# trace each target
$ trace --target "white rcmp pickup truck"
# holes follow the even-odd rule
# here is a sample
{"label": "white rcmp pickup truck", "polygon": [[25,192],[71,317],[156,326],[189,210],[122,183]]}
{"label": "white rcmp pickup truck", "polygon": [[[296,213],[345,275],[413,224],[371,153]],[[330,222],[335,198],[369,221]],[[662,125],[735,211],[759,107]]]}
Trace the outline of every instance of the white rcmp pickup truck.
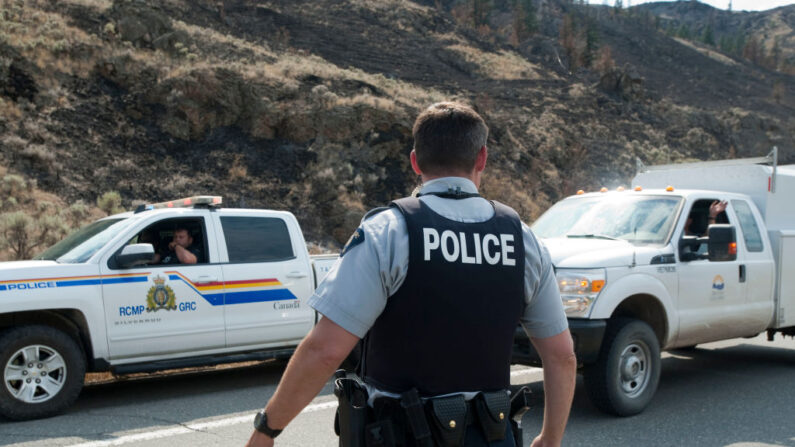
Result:
{"label": "white rcmp pickup truck", "polygon": [[[89,224],[30,261],[0,263],[0,364],[4,384],[0,388],[0,415],[13,420],[32,419],[56,414],[74,402],[81,390],[86,371],[141,372],[235,361],[288,357],[317,321],[317,314],[305,303],[338,257],[334,255],[310,256],[296,218],[289,212],[264,210],[219,208],[221,197],[203,196],[145,206],[133,212],[114,215]],[[173,234],[178,227],[190,233],[197,264],[155,263],[155,255],[165,256]]]}
{"label": "white rcmp pickup truck", "polygon": [[[795,335],[795,165],[777,166],[776,148],[768,157],[647,167],[641,165],[630,189],[577,194],[556,203],[531,226],[550,252],[589,397],[600,410],[623,416],[640,413],[650,402],[659,382],[661,366],[660,350],[691,348],[697,344],[739,337],[752,337],[764,331],[772,341],[774,334]],[[523,331],[517,331],[513,362],[537,365],[539,361]],[[710,205],[726,203],[726,208],[710,220]]]}

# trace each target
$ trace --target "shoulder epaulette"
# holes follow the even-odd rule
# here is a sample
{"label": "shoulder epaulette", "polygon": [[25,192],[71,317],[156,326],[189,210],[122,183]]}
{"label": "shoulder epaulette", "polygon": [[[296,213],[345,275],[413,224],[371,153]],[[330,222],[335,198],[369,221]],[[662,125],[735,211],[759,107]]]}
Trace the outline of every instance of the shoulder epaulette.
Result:
{"label": "shoulder epaulette", "polygon": [[380,213],[389,209],[391,207],[379,207],[372,209],[366,213],[362,219],[362,222]]}

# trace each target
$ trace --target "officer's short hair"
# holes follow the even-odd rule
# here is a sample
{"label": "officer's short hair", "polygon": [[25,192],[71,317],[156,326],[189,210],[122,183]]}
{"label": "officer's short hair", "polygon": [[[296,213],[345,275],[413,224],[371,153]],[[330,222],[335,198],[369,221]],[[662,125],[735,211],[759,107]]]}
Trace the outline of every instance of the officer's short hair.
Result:
{"label": "officer's short hair", "polygon": [[488,128],[484,120],[471,108],[463,104],[454,102],[440,102],[430,106],[418,116],[413,126],[414,146],[418,165],[423,172],[430,174],[438,174],[451,171],[468,172],[473,169],[479,149],[487,144]]}

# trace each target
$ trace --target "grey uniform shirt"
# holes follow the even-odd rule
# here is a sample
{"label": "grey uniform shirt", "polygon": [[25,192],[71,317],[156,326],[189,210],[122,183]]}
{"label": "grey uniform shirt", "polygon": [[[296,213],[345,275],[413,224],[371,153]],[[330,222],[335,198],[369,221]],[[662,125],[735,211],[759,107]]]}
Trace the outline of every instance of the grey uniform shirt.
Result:
{"label": "grey uniform shirt", "polygon": [[[351,246],[334,266],[307,303],[324,316],[356,336],[363,338],[385,308],[387,300],[403,285],[409,265],[409,239],[404,217],[396,208],[390,208],[363,220],[358,231],[364,239],[357,245]],[[520,321],[528,335],[535,338],[546,338],[559,334],[569,328],[548,252],[537,240],[528,227],[522,223],[526,259],[524,285],[526,306]],[[481,222],[490,219],[495,211],[487,200],[477,197],[457,200],[428,195],[419,198],[435,212],[449,219],[464,222]],[[477,188],[470,180],[458,177],[445,177],[426,182],[420,192],[424,194],[458,189],[466,193],[477,193]]]}

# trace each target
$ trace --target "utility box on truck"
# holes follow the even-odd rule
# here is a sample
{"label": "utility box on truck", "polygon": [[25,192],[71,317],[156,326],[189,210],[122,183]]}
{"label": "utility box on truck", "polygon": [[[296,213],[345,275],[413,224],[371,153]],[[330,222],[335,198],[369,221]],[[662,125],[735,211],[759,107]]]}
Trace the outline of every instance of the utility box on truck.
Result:
{"label": "utility box on truck", "polygon": [[[650,403],[660,376],[660,351],[739,337],[751,337],[766,331],[770,340],[777,333],[795,337],[795,165],[778,166],[776,149],[767,157],[647,167],[640,164],[631,188],[579,194],[560,200],[530,226],[549,251],[589,397],[601,410],[624,416],[639,413]],[[535,365],[541,363],[523,331],[517,331],[513,362]]]}

